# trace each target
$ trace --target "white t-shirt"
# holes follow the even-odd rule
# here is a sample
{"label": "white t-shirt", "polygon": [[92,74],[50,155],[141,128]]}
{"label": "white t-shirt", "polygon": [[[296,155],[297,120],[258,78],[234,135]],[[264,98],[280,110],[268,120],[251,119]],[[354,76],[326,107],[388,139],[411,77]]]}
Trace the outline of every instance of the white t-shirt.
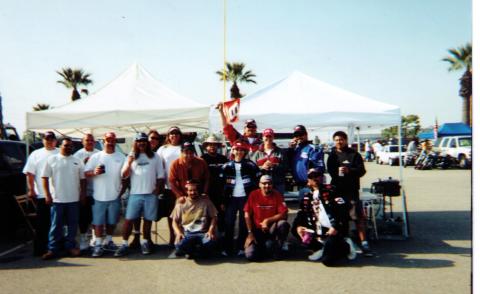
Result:
{"label": "white t-shirt", "polygon": [[234,197],[245,197],[246,195],[241,174],[241,163],[236,163],[235,161],[235,169],[236,175],[235,180],[235,184],[232,195]]}
{"label": "white t-shirt", "polygon": [[105,173],[98,175],[92,177],[93,187],[93,196],[96,201],[111,201],[118,198],[121,188],[121,169],[125,160],[125,156],[121,153],[117,151],[113,153],[109,154],[104,151],[100,151],[100,152],[93,154],[87,162],[84,171],[94,171],[97,166],[103,164],[105,167]]}
{"label": "white t-shirt", "polygon": [[[141,153],[137,159],[132,162],[130,173],[130,194],[150,194],[154,191],[156,187],[156,183],[157,179],[164,178],[164,171],[162,163],[160,157],[155,152],[153,158],[148,158],[145,153]],[[128,165],[128,161],[125,161],[124,167]]]}
{"label": "white t-shirt", "polygon": [[[24,174],[30,173],[35,175],[35,180],[34,189],[38,199],[42,199],[45,198],[45,193],[43,189],[41,175],[47,161],[48,157],[59,153],[59,151],[56,147],[54,150],[47,150],[46,148],[42,148],[34,151],[29,156],[23,171]],[[50,183],[50,188],[52,191],[52,187]]]}
{"label": "white t-shirt", "polygon": [[[74,156],[79,159],[85,164],[85,160],[86,158],[90,158],[93,154],[100,152],[100,151],[94,148],[92,151],[88,151],[84,148],[82,148],[75,153]],[[86,190],[87,196],[91,197],[93,194],[93,183],[92,179],[88,178],[87,181],[87,192]]]}
{"label": "white t-shirt", "polygon": [[170,168],[172,162],[180,157],[181,153],[181,146],[165,145],[160,147],[157,151],[157,153],[160,157],[163,166],[164,172],[163,178],[165,179],[165,187],[170,190],[170,185],[168,179],[168,175]]}
{"label": "white t-shirt", "polygon": [[314,212],[317,216],[316,224],[317,230],[317,234],[321,235],[322,233],[322,227],[329,228],[333,227],[332,226],[329,219],[325,209],[322,203],[319,198],[320,197],[319,192],[319,190],[315,190],[313,193],[313,200],[314,198],[312,205]]}
{"label": "white t-shirt", "polygon": [[48,158],[41,176],[44,177],[49,177],[53,188],[51,191],[53,202],[58,203],[65,203],[78,202],[80,194],[80,180],[85,178],[84,171],[84,165],[81,160],[73,156],[65,156],[60,154],[56,154]]}

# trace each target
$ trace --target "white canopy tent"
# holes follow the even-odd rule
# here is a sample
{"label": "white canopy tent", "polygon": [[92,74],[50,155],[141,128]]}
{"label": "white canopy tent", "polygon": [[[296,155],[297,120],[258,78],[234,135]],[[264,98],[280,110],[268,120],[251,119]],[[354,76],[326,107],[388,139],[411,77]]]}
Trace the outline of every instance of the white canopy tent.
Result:
{"label": "white canopy tent", "polygon": [[[295,70],[291,75],[241,99],[239,114],[239,120],[235,125],[238,131],[242,131],[245,119],[255,118],[260,132],[265,128],[272,128],[277,132],[292,132],[295,125],[304,124],[309,131],[335,127],[347,127],[350,141],[354,136],[354,129],[358,127],[365,130],[369,128],[384,128],[392,126],[401,126],[401,114],[399,106],[388,104],[365,97],[331,85]],[[222,130],[218,110],[211,109],[211,128],[215,131]],[[402,191],[404,219],[407,220],[405,191]],[[405,221],[404,236],[408,238],[408,223]],[[403,183],[402,165],[400,167],[400,182]]]}
{"label": "white canopy tent", "polygon": [[[299,72],[295,71],[291,75],[241,99],[239,119],[236,127],[243,128],[244,119],[254,118],[260,129],[269,127],[280,132],[291,132],[294,126],[298,124],[303,124],[310,130],[332,127],[376,127],[387,127],[400,124],[400,107],[381,102],[338,88]],[[212,126],[214,130],[220,130],[220,121],[216,112],[212,111]]]}
{"label": "white canopy tent", "polygon": [[71,136],[81,136],[88,131],[98,137],[108,131],[115,131],[119,137],[138,131],[146,131],[150,129],[156,129],[161,132],[167,130],[170,126],[175,125],[186,131],[207,130],[208,124],[209,106],[198,103],[173,91],[158,81],[142,67],[137,64],[133,64],[121,75],[101,89],[85,98],[75,101],[53,109],[43,111],[27,113],[27,129],[35,131],[55,130],[63,134]]}

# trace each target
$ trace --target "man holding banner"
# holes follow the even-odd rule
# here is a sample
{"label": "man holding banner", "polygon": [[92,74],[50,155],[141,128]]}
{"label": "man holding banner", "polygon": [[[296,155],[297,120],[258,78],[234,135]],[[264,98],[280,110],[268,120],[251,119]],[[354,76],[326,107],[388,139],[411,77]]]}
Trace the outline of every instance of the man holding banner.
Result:
{"label": "man holding banner", "polygon": [[249,153],[245,156],[248,160],[252,152],[256,152],[259,148],[262,143],[261,137],[257,135],[257,127],[256,123],[254,119],[249,119],[245,121],[244,134],[242,135],[233,127],[232,123],[238,121],[238,115],[240,104],[240,99],[236,99],[222,103],[219,103],[217,107],[219,110],[222,122],[223,130],[224,134],[232,146],[235,141],[240,140],[244,141],[248,148]]}

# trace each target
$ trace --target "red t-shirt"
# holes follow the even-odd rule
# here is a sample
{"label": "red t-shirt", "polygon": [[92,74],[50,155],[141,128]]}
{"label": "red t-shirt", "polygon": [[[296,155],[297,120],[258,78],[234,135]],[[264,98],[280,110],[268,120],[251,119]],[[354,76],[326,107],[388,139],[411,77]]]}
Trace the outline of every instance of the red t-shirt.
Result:
{"label": "red t-shirt", "polygon": [[265,219],[273,216],[279,213],[283,213],[289,210],[288,209],[282,194],[275,190],[268,196],[263,195],[260,189],[258,189],[251,192],[248,198],[248,200],[244,207],[244,212],[248,212],[251,217],[253,213],[254,224],[257,228],[261,228],[260,223]]}

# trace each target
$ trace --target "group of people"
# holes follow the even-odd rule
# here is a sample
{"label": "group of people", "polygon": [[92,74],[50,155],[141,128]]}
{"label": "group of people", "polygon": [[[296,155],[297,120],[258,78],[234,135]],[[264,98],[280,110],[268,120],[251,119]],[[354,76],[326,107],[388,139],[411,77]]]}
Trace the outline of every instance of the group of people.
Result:
{"label": "group of people", "polygon": [[[72,139],[63,137],[57,150],[55,133],[48,131],[43,135],[44,148],[33,151],[28,159],[24,171],[28,180],[28,195],[37,202],[37,215],[34,254],[45,259],[56,258],[63,248],[75,257],[92,245],[92,257],[101,257],[105,251],[113,251],[115,256],[124,256],[134,249],[139,249],[143,255],[152,253],[151,225],[162,217],[168,217],[169,245],[175,248],[175,255],[191,258],[211,256],[217,252],[227,256],[244,255],[248,260],[255,261],[269,257],[282,258],[289,249],[287,238],[290,231],[302,246],[312,251],[309,260],[319,260],[328,265],[344,258],[354,259],[356,255],[355,246],[350,238],[349,222],[355,222],[363,255],[372,256],[365,232],[365,218],[359,197],[360,179],[366,172],[360,154],[347,146],[347,135],[340,130],[334,134],[335,147],[331,151],[325,165],[323,151],[308,143],[308,130],[302,125],[295,126],[288,151],[284,152],[274,143],[275,135],[274,129],[266,128],[258,137],[256,121],[252,119],[246,121],[242,135],[227,120],[220,105],[223,132],[231,147],[230,154],[222,155],[219,151],[223,145],[215,136],[209,136],[203,143],[204,154],[198,157],[193,144],[185,140],[179,127],[172,127],[168,130],[164,144],[160,143],[160,134],[155,130],[135,135],[132,150],[127,157],[116,149],[116,134],[110,131],[103,136],[103,151],[94,149],[94,137],[88,133],[82,138],[83,148],[72,155]],[[288,209],[283,196],[285,189],[285,173],[289,167],[299,191],[299,210],[292,224],[287,223]],[[121,207],[120,198],[128,189],[129,193],[122,231],[122,244],[113,243],[112,235],[119,220]],[[91,224],[94,230],[93,240],[88,240],[87,234]],[[331,183],[324,183],[324,174],[327,170],[332,179]],[[77,229],[81,230],[79,247],[76,242]],[[132,231],[135,237],[128,243]]]}

